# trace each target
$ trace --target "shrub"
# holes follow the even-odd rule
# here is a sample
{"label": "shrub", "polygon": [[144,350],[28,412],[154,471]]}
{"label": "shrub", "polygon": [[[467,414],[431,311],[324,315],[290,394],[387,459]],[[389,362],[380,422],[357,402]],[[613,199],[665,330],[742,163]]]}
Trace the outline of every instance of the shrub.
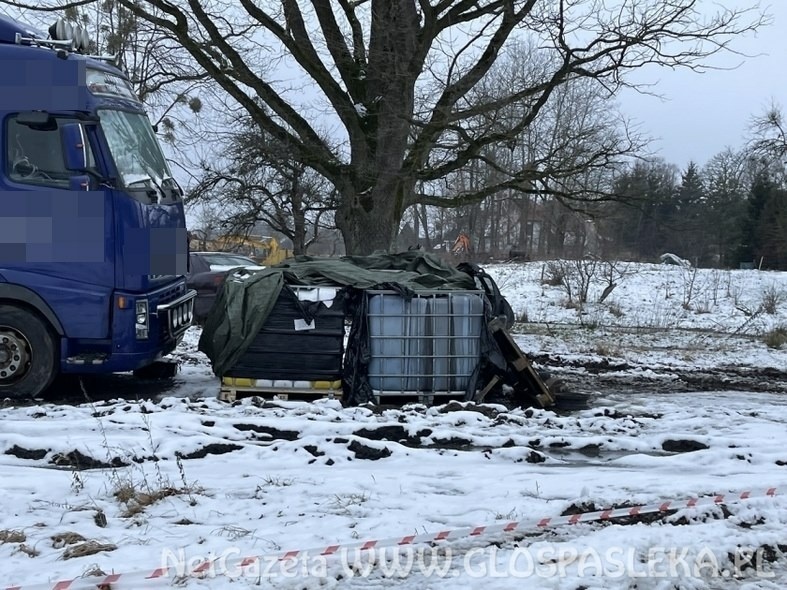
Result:
{"label": "shrub", "polygon": [[787,343],[787,326],[778,326],[765,334],[762,341],[770,348],[779,349]]}
{"label": "shrub", "polygon": [[542,277],[541,282],[544,284],[555,287],[563,285],[566,275],[566,269],[559,261],[549,261],[542,270]]}
{"label": "shrub", "polygon": [[772,315],[776,313],[779,305],[783,299],[783,293],[778,290],[772,285],[763,292],[762,299],[762,308],[765,313]]}
{"label": "shrub", "polygon": [[599,355],[603,357],[610,357],[619,356],[620,352],[619,347],[615,345],[611,344],[607,342],[597,342],[594,347],[594,352]]}

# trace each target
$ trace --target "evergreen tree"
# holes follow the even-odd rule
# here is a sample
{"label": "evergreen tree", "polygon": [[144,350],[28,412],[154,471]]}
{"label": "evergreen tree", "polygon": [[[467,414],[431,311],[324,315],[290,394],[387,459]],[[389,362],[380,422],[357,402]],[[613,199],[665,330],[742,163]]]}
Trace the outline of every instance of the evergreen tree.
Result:
{"label": "evergreen tree", "polygon": [[757,228],[757,243],[758,247],[755,251],[757,262],[762,261],[762,267],[779,270],[787,270],[787,192],[771,182],[767,188],[766,199],[763,205]]}
{"label": "evergreen tree", "polygon": [[601,230],[607,239],[621,249],[625,255],[644,260],[653,260],[663,253],[668,243],[667,236],[667,223],[674,216],[675,208],[674,196],[676,185],[676,170],[674,166],[663,161],[639,163],[625,172],[617,179],[614,189],[621,202],[609,204],[606,219]]}
{"label": "evergreen tree", "polygon": [[705,168],[703,174],[706,180],[706,190],[707,206],[704,218],[709,235],[708,264],[719,267],[738,266],[738,256],[741,248],[743,220],[747,213],[747,192],[744,181],[744,160],[741,154],[728,148],[711,158]]}
{"label": "evergreen tree", "polygon": [[763,215],[767,203],[771,199],[776,187],[766,170],[761,170],[756,173],[749,192],[747,203],[747,215],[742,219],[741,238],[741,244],[739,252],[739,261],[744,263],[749,262],[753,263],[757,266],[759,258],[765,255],[762,231],[766,226]]}
{"label": "evergreen tree", "polygon": [[706,231],[706,225],[703,219],[706,207],[705,188],[699,167],[692,160],[682,175],[681,182],[675,193],[674,208],[670,222],[670,239],[671,249],[677,250],[679,255],[689,259],[697,265],[702,261],[708,248],[708,235]]}

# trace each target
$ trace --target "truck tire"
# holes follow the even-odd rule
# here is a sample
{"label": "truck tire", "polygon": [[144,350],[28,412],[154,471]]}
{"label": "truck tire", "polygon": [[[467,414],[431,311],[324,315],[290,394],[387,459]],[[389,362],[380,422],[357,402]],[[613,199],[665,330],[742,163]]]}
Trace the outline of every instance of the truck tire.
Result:
{"label": "truck tire", "polygon": [[0,396],[18,399],[32,398],[38,396],[50,385],[56,374],[56,344],[52,334],[45,322],[35,314],[21,308],[9,305],[0,305]]}

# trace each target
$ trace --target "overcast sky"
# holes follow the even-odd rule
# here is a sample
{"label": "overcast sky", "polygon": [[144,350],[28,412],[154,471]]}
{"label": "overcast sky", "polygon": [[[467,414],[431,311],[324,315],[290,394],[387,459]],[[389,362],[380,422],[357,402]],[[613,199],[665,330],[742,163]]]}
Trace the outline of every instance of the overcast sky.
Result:
{"label": "overcast sky", "polygon": [[[773,24],[754,35],[738,39],[735,48],[749,55],[764,54],[749,58],[730,55],[712,60],[715,65],[730,67],[743,62],[737,69],[730,71],[710,71],[701,75],[690,71],[652,70],[642,73],[641,78],[657,83],[653,90],[663,95],[664,99],[629,92],[621,97],[620,102],[624,113],[639,122],[642,131],[657,139],[651,146],[658,155],[682,168],[692,160],[702,165],[726,146],[738,148],[744,144],[748,126],[753,116],[763,112],[774,100],[787,110],[787,0],[771,0],[771,4],[764,3],[766,11],[773,16]],[[723,0],[723,5],[744,4],[746,0]]]}

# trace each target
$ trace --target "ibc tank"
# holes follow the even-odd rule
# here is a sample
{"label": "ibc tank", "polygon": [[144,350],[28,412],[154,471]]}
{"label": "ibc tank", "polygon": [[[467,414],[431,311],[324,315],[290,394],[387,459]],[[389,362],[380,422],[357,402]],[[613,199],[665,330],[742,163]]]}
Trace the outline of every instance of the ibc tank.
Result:
{"label": "ibc tank", "polygon": [[452,385],[452,375],[453,369],[451,361],[452,347],[451,320],[450,322],[451,308],[449,295],[431,297],[428,301],[428,312],[430,329],[429,333],[432,340],[432,390],[436,393],[449,392]]}
{"label": "ibc tank", "polygon": [[[336,298],[337,288],[285,286],[281,292],[264,324],[246,350],[226,372],[224,376],[270,380],[274,386],[285,386],[279,381],[290,383],[286,387],[293,388],[292,381],[332,381],[341,379],[344,335],[344,312],[342,299]],[[311,309],[313,323],[309,325],[304,322],[303,306]]]}
{"label": "ibc tank", "polygon": [[428,374],[427,303],[426,299],[415,297],[408,301],[397,294],[385,294],[371,294],[368,311],[370,347],[369,382],[373,390],[393,393],[402,392],[427,391],[431,386]]}
{"label": "ibc tank", "polygon": [[456,391],[462,391],[467,388],[470,377],[477,366],[480,358],[480,340],[483,323],[484,306],[482,296],[475,294],[451,294],[451,313],[453,353],[451,358],[453,375],[452,388]]}

